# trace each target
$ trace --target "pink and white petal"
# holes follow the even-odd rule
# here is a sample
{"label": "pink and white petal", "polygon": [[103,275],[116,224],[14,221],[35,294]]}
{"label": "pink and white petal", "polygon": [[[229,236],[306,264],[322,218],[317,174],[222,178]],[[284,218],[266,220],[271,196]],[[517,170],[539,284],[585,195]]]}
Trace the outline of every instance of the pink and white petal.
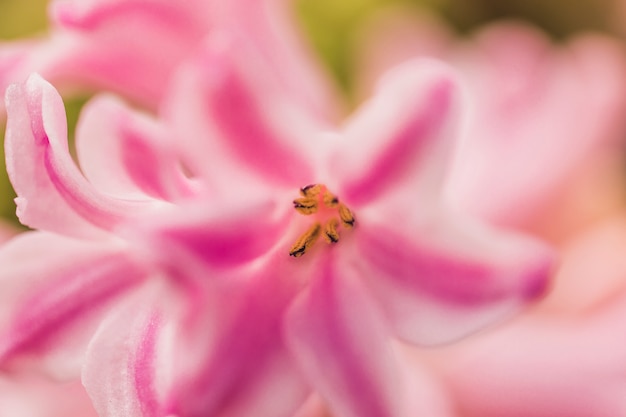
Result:
{"label": "pink and white petal", "polygon": [[397,362],[389,337],[367,294],[358,281],[358,275],[348,266],[337,272],[329,262],[325,262],[319,269],[309,288],[299,296],[291,307],[286,318],[286,333],[289,347],[312,386],[325,400],[333,414],[345,417],[363,417],[402,416],[406,405]]}
{"label": "pink and white petal", "polygon": [[537,314],[527,316],[494,332],[475,337],[441,352],[437,355],[448,387],[468,417],[550,417],[557,416],[580,417],[610,417],[626,415],[626,398],[623,394],[626,387],[626,359],[623,348],[626,343],[626,299],[623,292],[590,314],[555,317]]}
{"label": "pink and white petal", "polygon": [[50,38],[41,40],[21,69],[22,74],[37,71],[63,89],[101,89],[115,91],[153,110],[161,100],[164,88],[177,65],[196,49],[209,27],[206,10],[209,6],[200,1],[171,2],[146,0],[81,2],[72,0],[54,2],[50,9],[55,28]]}
{"label": "pink and white petal", "polygon": [[28,232],[18,236],[1,247],[0,254],[0,285],[2,289],[0,293],[0,360],[2,368],[20,367],[35,362],[50,368],[59,377],[74,375],[84,349],[97,321],[115,298],[143,280],[147,272],[143,266],[131,258],[127,249],[112,244],[89,242],[41,232]]}
{"label": "pink and white petal", "polygon": [[[177,415],[202,415],[240,417],[252,415],[267,417],[290,416],[305,399],[309,389],[284,345],[282,334],[282,324],[283,312],[299,287],[291,275],[283,274],[276,270],[277,264],[270,259],[263,262],[261,268],[255,265],[222,273],[225,279],[205,281],[211,288],[205,289],[204,296],[190,293],[192,300],[179,335],[174,338],[178,343],[172,354],[176,359],[174,381],[168,412]],[[207,270],[207,276],[216,273]]]}
{"label": "pink and white petal", "polygon": [[167,394],[168,383],[167,378],[171,368],[167,351],[174,326],[168,302],[164,302],[168,295],[164,288],[159,288],[160,283],[154,282],[128,298],[124,304],[119,305],[114,314],[108,316],[90,342],[86,356],[82,374],[82,381],[100,417],[118,417],[127,416],[156,417],[165,415],[165,398]]}
{"label": "pink and white petal", "polygon": [[[553,261],[553,252],[545,245],[531,238],[511,232],[502,231],[455,214],[441,210],[430,217],[408,222],[390,212],[385,224],[361,214],[359,228],[355,232],[353,247],[346,260],[358,268],[378,300],[378,305],[399,338],[418,345],[429,345],[449,342],[509,317],[527,304],[542,296],[548,285]],[[389,224],[391,218],[395,223]]]}
{"label": "pink and white petal", "polygon": [[77,126],[76,143],[78,158],[85,177],[102,192],[121,198],[145,199],[149,196],[166,200],[176,200],[192,193],[189,182],[182,172],[173,143],[168,142],[166,128],[147,116],[133,111],[119,100],[111,96],[99,96],[88,103],[84,108]]}
{"label": "pink and white petal", "polygon": [[7,92],[8,119],[5,147],[9,177],[18,196],[16,200],[18,217],[24,225],[69,235],[92,236],[100,229],[111,229],[126,219],[148,208],[147,201],[127,201],[115,199],[99,192],[84,178],[72,160],[68,149],[65,113],[61,98],[55,89],[38,75],[32,75],[26,83],[11,86]]}
{"label": "pink and white petal", "polygon": [[[146,248],[146,255],[150,260],[176,275],[194,276],[195,269],[202,271],[208,266],[214,269],[226,269],[233,268],[262,257],[274,248],[282,240],[291,218],[296,214],[290,206],[279,207],[274,200],[265,198],[256,199],[244,194],[240,200],[224,200],[215,205],[211,199],[205,200],[199,204],[181,205],[167,212],[163,211],[154,216],[147,216],[133,223],[131,228],[121,231],[122,235],[139,246]],[[195,279],[203,281],[207,278],[201,275]]]}
{"label": "pink and white petal", "polygon": [[[257,183],[259,187],[265,182],[292,187],[307,184],[315,179],[310,154],[323,147],[313,142],[313,134],[325,129],[286,94],[259,54],[242,38],[221,33],[211,38],[202,54],[179,71],[173,84],[172,95],[165,101],[164,116],[172,123],[175,132],[186,152],[187,163],[194,172],[203,175],[217,188],[231,189],[238,184]],[[207,164],[207,157],[213,162]]]}
{"label": "pink and white petal", "polygon": [[409,187],[410,195],[422,201],[439,194],[453,149],[456,132],[459,93],[454,80],[455,76],[451,69],[438,62],[424,59],[410,61],[393,69],[382,80],[378,91],[347,123],[337,150],[330,160],[330,177],[342,179],[337,192],[348,202],[354,205],[362,205],[385,193],[391,192],[397,187]]}
{"label": "pink and white petal", "polygon": [[240,0],[218,3],[223,17],[218,24],[227,30],[240,30],[259,52],[271,71],[276,77],[282,88],[297,102],[322,120],[335,121],[339,115],[339,98],[334,85],[331,85],[329,74],[323,70],[310,45],[305,44],[303,35],[295,23],[299,19],[295,16],[294,5],[290,0]]}

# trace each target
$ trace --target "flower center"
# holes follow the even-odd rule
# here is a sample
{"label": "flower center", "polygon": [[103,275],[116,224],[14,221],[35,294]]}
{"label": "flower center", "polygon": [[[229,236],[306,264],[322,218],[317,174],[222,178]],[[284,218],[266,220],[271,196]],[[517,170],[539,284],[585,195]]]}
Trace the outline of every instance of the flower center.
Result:
{"label": "flower center", "polygon": [[293,201],[294,207],[300,214],[308,216],[315,215],[316,220],[308,230],[298,238],[290,250],[290,256],[297,257],[303,256],[316,242],[321,234],[328,244],[334,244],[338,242],[340,238],[339,228],[349,229],[353,228],[356,220],[354,215],[350,209],[346,206],[322,184],[311,184],[300,189],[301,196]]}

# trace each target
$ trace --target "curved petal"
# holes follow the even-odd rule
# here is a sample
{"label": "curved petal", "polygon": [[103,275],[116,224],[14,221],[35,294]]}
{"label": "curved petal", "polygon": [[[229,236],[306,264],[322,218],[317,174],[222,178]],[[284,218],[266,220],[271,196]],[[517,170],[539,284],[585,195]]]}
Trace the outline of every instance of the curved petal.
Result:
{"label": "curved petal", "polygon": [[162,302],[151,287],[137,294],[104,321],[91,341],[86,356],[82,376],[83,383],[93,402],[95,408],[101,417],[112,417],[133,416],[153,417],[165,415],[164,407],[163,379],[171,365],[162,358],[162,351],[165,345],[164,338],[171,335],[171,322],[165,317],[162,309],[166,309],[167,303]]}
{"label": "curved petal", "polygon": [[378,299],[380,307],[400,338],[416,344],[435,344],[451,341],[507,317],[543,294],[546,289],[552,266],[552,251],[538,241],[521,235],[500,231],[457,215],[437,213],[420,224],[414,223],[380,224],[362,219],[349,261],[360,270]]}
{"label": "curved petal", "polygon": [[378,93],[358,111],[348,123],[338,149],[331,159],[330,168],[333,177],[341,178],[342,183],[338,192],[343,198],[355,205],[363,205],[396,186],[406,185],[413,195],[421,196],[439,193],[452,151],[455,135],[457,93],[453,75],[450,69],[437,62],[428,60],[415,60],[398,67],[387,74],[381,83]]}
{"label": "curved petal", "polygon": [[568,316],[530,315],[498,330],[470,339],[442,353],[440,358],[446,383],[462,409],[471,417],[548,417],[557,416],[580,417],[612,417],[626,414],[626,398],[623,394],[626,387],[626,358],[622,347],[626,344],[626,299],[623,292],[590,314]]}
{"label": "curved petal", "polygon": [[175,2],[148,0],[82,2],[70,0],[53,2],[50,9],[54,21],[53,32],[49,37],[18,45],[8,44],[2,47],[14,51],[8,57],[20,57],[19,61],[14,60],[5,73],[0,75],[0,89],[13,82],[21,82],[32,72],[38,72],[61,88],[103,89],[115,91],[154,109],[161,99],[165,85],[176,66],[197,47],[210,25],[206,21],[206,2],[196,1]]}
{"label": "curved petal", "polygon": [[111,229],[127,218],[147,208],[146,202],[136,202],[114,199],[98,192],[85,179],[72,161],[67,145],[67,129],[63,104],[56,90],[39,76],[33,74],[25,84],[14,85],[7,91],[7,102],[8,116],[6,142],[7,171],[17,194],[18,216],[23,223],[31,227],[72,235],[92,235],[97,228]]}
{"label": "curved petal", "polygon": [[[165,118],[171,122],[186,151],[187,163],[195,172],[204,174],[208,181],[222,184],[223,188],[232,189],[235,183],[270,183],[299,187],[315,180],[314,173],[307,154],[313,152],[316,144],[310,141],[313,133],[323,129],[298,104],[286,95],[265,63],[243,38],[222,34],[212,38],[201,55],[177,74],[171,97],[166,101]],[[206,159],[213,155],[221,155],[209,164]],[[232,172],[226,177],[223,172]],[[258,181],[259,175],[265,181]],[[231,163],[237,168],[228,167]]]}
{"label": "curved petal", "polygon": [[334,414],[346,417],[363,417],[402,416],[404,405],[398,371],[389,338],[367,295],[359,284],[353,270],[343,267],[341,272],[333,270],[330,262],[317,266],[321,269],[306,291],[298,297],[290,309],[286,318],[286,332],[290,350],[315,389],[326,401]]}
{"label": "curved petal", "polygon": [[[191,205],[181,205],[168,212],[160,212],[155,216],[148,216],[134,222],[131,229],[122,231],[125,237],[145,248],[152,261],[173,272],[183,273],[191,270],[190,277],[196,268],[232,268],[262,257],[266,254],[282,240],[293,212],[289,207],[277,208],[274,199],[254,199],[244,195],[241,199],[233,201],[224,200],[215,203],[210,199]],[[204,275],[197,278],[205,281]]]}
{"label": "curved petal", "polygon": [[142,280],[148,271],[131,259],[125,248],[105,243],[93,243],[41,232],[29,232],[18,236],[1,247],[0,254],[0,285],[2,289],[0,293],[0,361],[3,367],[10,366],[20,359],[42,359],[55,370],[67,366],[68,372],[72,371],[74,363],[82,358],[82,349],[93,329],[94,323],[113,299]]}
{"label": "curved petal", "polygon": [[113,96],[100,96],[88,103],[83,110],[77,126],[76,139],[77,152],[82,170],[89,182],[103,192],[123,198],[146,198],[146,194],[152,197],[168,200],[177,200],[192,193],[188,179],[183,175],[173,143],[168,142],[164,127],[147,116],[134,112]]}
{"label": "curved petal", "polygon": [[289,417],[305,399],[309,389],[284,345],[282,334],[282,318],[285,309],[298,287],[292,277],[275,270],[276,264],[270,261],[260,268],[253,266],[243,270],[231,271],[231,277],[225,281],[218,281],[208,293],[214,300],[208,302],[206,297],[196,297],[200,313],[191,309],[193,316],[191,323],[187,321],[178,339],[182,341],[172,355],[177,358],[175,368],[178,372],[169,401],[172,407],[167,411],[176,415],[202,415],[244,417],[252,415],[267,417]]}

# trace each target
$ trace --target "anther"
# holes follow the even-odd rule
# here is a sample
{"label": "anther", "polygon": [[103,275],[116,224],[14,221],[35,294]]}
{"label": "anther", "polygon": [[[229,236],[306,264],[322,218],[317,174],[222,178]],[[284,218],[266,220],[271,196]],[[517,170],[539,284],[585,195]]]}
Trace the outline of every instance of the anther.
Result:
{"label": "anther", "polygon": [[298,257],[303,256],[310,247],[315,243],[319,236],[321,231],[321,225],[317,222],[302,235],[295,243],[290,250],[289,255],[294,257]]}
{"label": "anther", "polygon": [[337,218],[331,218],[326,224],[324,230],[324,236],[325,240],[329,243],[337,243],[339,240],[339,234],[337,230],[338,222]]}
{"label": "anther", "polygon": [[354,226],[355,218],[353,214],[350,209],[349,209],[343,204],[339,204],[338,209],[339,216],[345,228],[351,228]]}
{"label": "anther", "polygon": [[301,188],[300,191],[301,193],[304,197],[313,198],[318,196],[321,190],[322,186],[319,184],[311,184]]}
{"label": "anther", "polygon": [[331,208],[336,208],[339,203],[339,199],[334,195],[327,190],[326,189],[323,195],[323,201],[326,207]]}
{"label": "anther", "polygon": [[309,215],[317,212],[318,208],[318,202],[316,198],[303,197],[305,198],[298,198],[293,201],[294,207],[298,212],[305,215]]}

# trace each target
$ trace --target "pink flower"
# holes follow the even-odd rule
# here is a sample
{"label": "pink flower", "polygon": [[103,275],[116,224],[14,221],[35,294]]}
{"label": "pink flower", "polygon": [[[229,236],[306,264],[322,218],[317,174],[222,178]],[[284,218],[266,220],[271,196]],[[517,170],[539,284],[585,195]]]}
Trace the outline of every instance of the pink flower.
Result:
{"label": "pink flower", "polygon": [[[51,0],[49,8],[51,30],[49,34],[38,38],[0,44],[0,92],[12,83],[25,81],[32,72],[37,72],[64,91],[72,92],[78,90],[91,92],[101,90],[113,91],[150,109],[156,109],[167,89],[170,79],[180,65],[200,47],[207,36],[224,28],[244,33],[250,37],[269,62],[282,63],[272,68],[278,73],[285,86],[319,112],[332,112],[331,100],[326,94],[329,90],[324,83],[287,16],[287,8],[282,0],[239,0],[226,2],[214,0],[189,0],[173,2],[165,0]],[[300,83],[303,78],[310,81],[306,84]]]}
{"label": "pink flower", "polygon": [[447,187],[447,193],[454,203],[475,214],[500,224],[538,230],[541,223],[541,232],[562,240],[564,233],[569,233],[582,222],[589,222],[586,217],[574,217],[556,207],[588,172],[611,160],[623,145],[626,134],[622,117],[626,109],[626,61],[620,44],[608,37],[595,34],[582,34],[557,47],[538,30],[519,22],[498,22],[481,29],[468,40],[458,40],[448,33],[445,27],[431,20],[410,19],[408,14],[392,13],[372,27],[370,34],[364,41],[362,64],[365,80],[370,80],[386,68],[416,56],[434,56],[450,62],[463,73],[463,84],[470,109],[464,124],[463,135]]}
{"label": "pink flower", "polygon": [[112,97],[98,97],[86,107],[78,129],[77,150],[82,172],[74,165],[68,151],[62,101],[52,86],[36,75],[8,90],[7,162],[21,221],[39,231],[21,235],[0,250],[1,308],[0,363],[7,369],[33,363],[69,376],[79,372],[100,416],[191,416],[277,416],[293,414],[313,388],[326,400],[339,416],[410,416],[408,391],[393,343],[394,338],[413,344],[437,344],[456,339],[512,314],[544,292],[552,255],[544,245],[523,236],[495,230],[447,207],[440,195],[454,144],[458,94],[451,70],[435,61],[413,61],[386,74],[378,93],[341,126],[331,124],[286,85],[259,49],[238,36],[213,37],[177,72],[160,121],[135,113]]}

